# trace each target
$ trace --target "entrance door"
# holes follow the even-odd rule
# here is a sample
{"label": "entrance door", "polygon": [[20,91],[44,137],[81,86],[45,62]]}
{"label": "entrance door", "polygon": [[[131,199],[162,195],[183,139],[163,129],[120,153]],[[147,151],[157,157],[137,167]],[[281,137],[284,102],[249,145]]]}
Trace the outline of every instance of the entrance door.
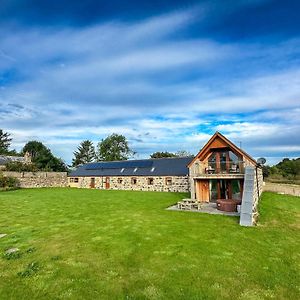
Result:
{"label": "entrance door", "polygon": [[105,186],[106,189],[110,189],[110,178],[108,177],[106,177]]}
{"label": "entrance door", "polygon": [[196,182],[196,188],[197,200],[201,201],[202,202],[209,202],[209,181],[207,180],[200,180]]}
{"label": "entrance door", "polygon": [[90,187],[91,188],[95,188],[95,178],[91,178]]}

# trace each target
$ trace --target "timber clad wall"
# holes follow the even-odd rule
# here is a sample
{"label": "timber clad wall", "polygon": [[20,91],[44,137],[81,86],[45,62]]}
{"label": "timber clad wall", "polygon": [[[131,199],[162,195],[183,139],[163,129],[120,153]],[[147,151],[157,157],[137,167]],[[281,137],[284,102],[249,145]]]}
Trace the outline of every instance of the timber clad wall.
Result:
{"label": "timber clad wall", "polygon": [[[69,177],[69,185],[72,187],[87,188],[91,187],[92,178],[95,178],[95,188],[98,189],[127,190],[151,191],[174,192],[189,192],[189,180],[188,176],[151,176],[153,177],[139,176],[134,177],[126,176],[115,176],[111,177]],[[74,182],[74,178],[78,178],[78,183]],[[133,179],[136,179],[136,183],[133,183]]]}
{"label": "timber clad wall", "polygon": [[51,187],[66,187],[68,186],[68,182],[67,173],[65,172],[13,172],[5,171],[1,173],[4,175],[2,176],[10,176],[16,178],[19,182],[21,188],[30,188]]}

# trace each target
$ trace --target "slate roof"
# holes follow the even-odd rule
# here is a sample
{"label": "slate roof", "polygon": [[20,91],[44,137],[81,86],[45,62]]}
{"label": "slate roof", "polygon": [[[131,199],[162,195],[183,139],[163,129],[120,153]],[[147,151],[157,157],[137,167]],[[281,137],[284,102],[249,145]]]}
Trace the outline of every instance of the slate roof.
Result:
{"label": "slate roof", "polygon": [[11,162],[23,162],[25,161],[24,157],[12,156],[0,155],[0,165],[6,165],[6,163]]}
{"label": "slate roof", "polygon": [[179,158],[167,158],[151,159],[137,160],[117,161],[105,162],[91,163],[80,166],[74,171],[69,174],[69,177],[94,176],[162,176],[188,176],[188,170],[187,165],[192,161],[193,157],[181,157]]}

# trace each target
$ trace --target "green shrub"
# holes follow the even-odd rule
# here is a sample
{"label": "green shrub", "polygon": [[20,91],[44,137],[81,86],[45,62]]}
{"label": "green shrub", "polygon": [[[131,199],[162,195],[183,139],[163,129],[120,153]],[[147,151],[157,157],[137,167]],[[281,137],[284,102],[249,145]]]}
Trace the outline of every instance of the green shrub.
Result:
{"label": "green shrub", "polygon": [[38,169],[35,164],[25,164],[21,162],[8,162],[5,166],[5,170],[7,171],[24,172],[34,172],[38,171]]}
{"label": "green shrub", "polygon": [[18,188],[19,186],[19,182],[16,178],[8,176],[3,176],[1,173],[0,176],[0,188],[5,189],[9,189]]}

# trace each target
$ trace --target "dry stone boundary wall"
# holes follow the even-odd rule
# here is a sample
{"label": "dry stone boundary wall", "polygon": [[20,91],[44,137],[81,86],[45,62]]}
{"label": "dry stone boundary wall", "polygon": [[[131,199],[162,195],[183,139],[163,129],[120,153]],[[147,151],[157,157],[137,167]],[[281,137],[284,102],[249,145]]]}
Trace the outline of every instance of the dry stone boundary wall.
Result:
{"label": "dry stone boundary wall", "polygon": [[284,184],[276,183],[266,182],[263,188],[264,191],[276,192],[277,193],[286,194],[296,196],[300,196],[300,185]]}
{"label": "dry stone boundary wall", "polygon": [[16,172],[5,171],[1,173],[4,175],[2,176],[8,176],[13,177],[17,179],[19,183],[21,188],[29,188],[52,187],[67,187],[68,183],[67,172]]}

